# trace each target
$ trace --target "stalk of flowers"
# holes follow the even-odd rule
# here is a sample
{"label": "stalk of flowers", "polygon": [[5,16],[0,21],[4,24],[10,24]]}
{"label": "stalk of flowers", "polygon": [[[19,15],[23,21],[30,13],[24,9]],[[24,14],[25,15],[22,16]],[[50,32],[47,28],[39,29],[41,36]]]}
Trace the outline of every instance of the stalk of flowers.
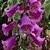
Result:
{"label": "stalk of flowers", "polygon": [[[5,9],[5,13],[7,15],[8,18],[8,20],[9,18],[12,18],[13,15],[15,14],[15,12],[18,12],[21,13],[21,16],[20,16],[20,21],[17,23],[18,25],[19,32],[23,34],[25,34],[28,35],[30,38],[32,38],[32,39],[29,39],[37,44],[38,46],[42,46],[43,43],[44,42],[45,38],[42,38],[40,36],[43,29],[43,27],[39,27],[37,23],[40,22],[42,18],[42,15],[43,15],[44,10],[41,9],[41,2],[39,0],[33,0],[31,1],[31,0],[26,1],[26,0],[22,0],[23,1],[22,4],[21,3],[20,4],[17,4],[17,3],[11,7],[8,10]],[[9,50],[10,47],[10,50],[13,50],[12,47],[15,42],[12,42],[12,41],[16,41],[14,39],[17,38],[12,35],[13,36],[5,41],[2,41],[3,46],[4,50]],[[8,26],[7,24],[2,24],[2,30],[5,36],[8,36],[9,35],[9,31],[12,30],[12,28],[16,25],[16,22],[13,21],[12,23],[10,23]],[[9,43],[12,43],[9,45]],[[26,5],[26,4],[28,4]],[[22,12],[22,13],[21,12]]]}

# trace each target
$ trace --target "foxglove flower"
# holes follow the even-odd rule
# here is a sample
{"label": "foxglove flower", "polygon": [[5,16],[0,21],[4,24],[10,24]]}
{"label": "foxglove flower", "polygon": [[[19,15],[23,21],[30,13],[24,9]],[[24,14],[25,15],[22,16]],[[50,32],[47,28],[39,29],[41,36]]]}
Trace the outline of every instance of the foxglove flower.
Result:
{"label": "foxglove flower", "polygon": [[18,25],[21,32],[26,33],[31,32],[32,28],[32,26],[30,18],[25,14],[24,13],[21,20],[21,24]]}
{"label": "foxglove flower", "polygon": [[31,32],[33,33],[37,36],[40,36],[43,29],[44,28],[40,27],[36,24],[34,24],[33,27],[34,30]]}
{"label": "foxglove flower", "polygon": [[9,25],[5,24],[2,24],[2,30],[5,36],[8,36],[9,35],[9,31],[12,30],[16,23],[15,20],[13,23],[12,21]]}
{"label": "foxglove flower", "polygon": [[9,17],[7,18],[12,18],[12,17],[18,8],[18,4],[15,4],[15,5],[8,9],[8,10],[6,9],[4,10],[5,14]]}
{"label": "foxglove flower", "polygon": [[39,8],[38,10],[33,10],[35,11],[31,10],[30,9],[30,14],[33,21],[37,23],[41,21],[43,12],[45,11]]}
{"label": "foxglove flower", "polygon": [[11,48],[15,47],[15,42],[17,37],[18,39],[18,35],[12,35],[10,38],[4,41],[2,39],[3,49],[6,50],[14,50]]}
{"label": "foxglove flower", "polygon": [[36,37],[37,36],[33,33],[31,33],[30,36],[33,40],[33,42],[35,42],[38,46],[42,46],[43,42],[44,42],[45,38],[41,38],[40,36]]}
{"label": "foxglove flower", "polygon": [[41,2],[37,0],[38,1],[36,1],[31,4],[30,4],[29,8],[30,7],[29,9],[30,15],[33,20],[33,21],[37,23],[41,21],[43,12],[45,11],[41,9]]}
{"label": "foxglove flower", "polygon": [[29,7],[31,7],[29,8],[35,10],[41,8],[41,2],[39,1],[37,1],[35,2],[31,4],[30,5]]}

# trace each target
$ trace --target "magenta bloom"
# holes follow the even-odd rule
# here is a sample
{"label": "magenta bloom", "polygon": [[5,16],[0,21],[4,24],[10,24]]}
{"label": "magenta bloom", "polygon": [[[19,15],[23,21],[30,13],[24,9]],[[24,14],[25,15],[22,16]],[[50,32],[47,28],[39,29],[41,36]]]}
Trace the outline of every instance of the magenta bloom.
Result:
{"label": "magenta bloom", "polygon": [[30,4],[29,8],[30,6],[30,9],[35,10],[41,8],[41,2],[39,1],[35,1],[37,2],[32,2],[34,3]]}
{"label": "magenta bloom", "polygon": [[5,36],[8,36],[9,35],[9,31],[12,30],[16,23],[17,22],[12,22],[8,25],[6,24],[2,24],[2,30]]}
{"label": "magenta bloom", "polygon": [[43,42],[44,42],[45,38],[41,38],[40,36],[36,37],[37,36],[33,33],[31,33],[30,36],[33,40],[33,42],[35,42],[38,46],[42,46]]}
{"label": "magenta bloom", "polygon": [[19,35],[14,35],[12,36],[8,39],[5,41],[2,40],[3,48],[5,50],[14,50],[11,48],[15,47],[15,43],[16,39],[18,36]]}
{"label": "magenta bloom", "polygon": [[43,12],[45,12],[43,10],[39,8],[38,10],[30,10],[30,14],[33,21],[36,22],[36,23],[41,21]]}
{"label": "magenta bloom", "polygon": [[35,29],[31,32],[34,33],[36,36],[40,36],[43,29],[44,28],[39,27],[36,23],[34,26],[33,24],[33,29]]}
{"label": "magenta bloom", "polygon": [[32,26],[30,18],[25,14],[24,13],[21,20],[21,24],[19,24],[19,28],[21,32],[26,33],[31,32],[32,28]]}
{"label": "magenta bloom", "polygon": [[17,9],[18,5],[19,4],[15,4],[15,5],[8,9],[9,10],[5,9],[4,13],[5,11],[5,14],[9,17],[7,18],[12,18],[12,17],[18,8]]}

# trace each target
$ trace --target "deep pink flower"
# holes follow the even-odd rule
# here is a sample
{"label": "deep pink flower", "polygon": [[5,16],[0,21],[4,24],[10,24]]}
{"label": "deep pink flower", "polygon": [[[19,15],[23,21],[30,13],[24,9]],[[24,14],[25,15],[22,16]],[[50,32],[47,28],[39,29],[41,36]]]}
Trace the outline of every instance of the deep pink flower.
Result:
{"label": "deep pink flower", "polygon": [[41,9],[41,2],[37,0],[35,0],[35,2],[29,4],[29,10],[30,16],[33,20],[36,24],[37,23],[41,21],[43,12],[45,11]]}
{"label": "deep pink flower", "polygon": [[6,50],[14,50],[11,48],[15,47],[15,43],[16,39],[18,36],[19,35],[14,35],[12,36],[8,39],[4,41],[2,39],[3,49]]}
{"label": "deep pink flower", "polygon": [[16,4],[14,5],[8,9],[6,9],[4,10],[5,14],[9,17],[7,18],[12,18],[12,17],[14,14],[18,9],[18,4]]}
{"label": "deep pink flower", "polygon": [[24,13],[21,20],[21,24],[18,25],[21,32],[26,33],[31,32],[32,28],[32,26],[30,18],[25,14]]}
{"label": "deep pink flower", "polygon": [[39,1],[37,1],[35,2],[31,4],[30,4],[29,8],[30,6],[30,9],[35,10],[39,8],[41,8],[41,2]]}
{"label": "deep pink flower", "polygon": [[3,25],[2,23],[2,30],[5,36],[8,36],[9,35],[9,31],[12,30],[16,23],[17,22],[12,22],[9,24],[8,25],[4,23]]}
{"label": "deep pink flower", "polygon": [[34,10],[30,10],[31,19],[36,23],[40,22],[41,21],[44,10],[43,10],[39,8],[40,9]]}
{"label": "deep pink flower", "polygon": [[40,36],[43,29],[44,28],[40,27],[36,24],[34,26],[33,24],[33,29],[35,29],[31,32],[33,33],[37,36]]}
{"label": "deep pink flower", "polygon": [[[30,36],[32,38],[33,42],[35,42],[38,46],[42,46],[43,42],[44,42],[45,38],[41,38],[40,36],[36,37],[37,36],[33,33],[31,33]],[[31,39],[30,38],[30,40],[31,40]]]}

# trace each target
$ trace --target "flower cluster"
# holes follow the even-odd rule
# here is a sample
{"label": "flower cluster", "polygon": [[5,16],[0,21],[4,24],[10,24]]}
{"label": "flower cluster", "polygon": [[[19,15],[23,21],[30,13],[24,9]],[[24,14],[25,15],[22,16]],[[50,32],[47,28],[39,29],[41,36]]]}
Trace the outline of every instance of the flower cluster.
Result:
{"label": "flower cluster", "polygon": [[[43,29],[43,27],[39,27],[37,23],[41,21],[44,10],[41,9],[41,1],[39,0],[22,0],[23,2],[19,4],[20,3],[17,3],[8,9],[5,9],[4,11],[8,18],[8,19],[11,18],[9,19],[13,18],[13,15],[18,12],[21,13],[20,21],[17,23],[17,27],[18,27],[20,33],[25,34],[29,36],[31,41],[35,42],[38,46],[42,46],[43,43],[45,38],[41,38],[40,36]],[[10,47],[10,50],[12,50],[12,49],[15,43],[15,39],[19,36],[17,35],[12,35],[12,37],[11,37],[5,41],[2,40],[2,42],[4,50],[9,50]],[[8,36],[11,29],[12,30],[16,24],[16,21],[15,21],[11,22],[11,23],[7,25],[6,23],[2,24],[2,30],[5,36]]]}

